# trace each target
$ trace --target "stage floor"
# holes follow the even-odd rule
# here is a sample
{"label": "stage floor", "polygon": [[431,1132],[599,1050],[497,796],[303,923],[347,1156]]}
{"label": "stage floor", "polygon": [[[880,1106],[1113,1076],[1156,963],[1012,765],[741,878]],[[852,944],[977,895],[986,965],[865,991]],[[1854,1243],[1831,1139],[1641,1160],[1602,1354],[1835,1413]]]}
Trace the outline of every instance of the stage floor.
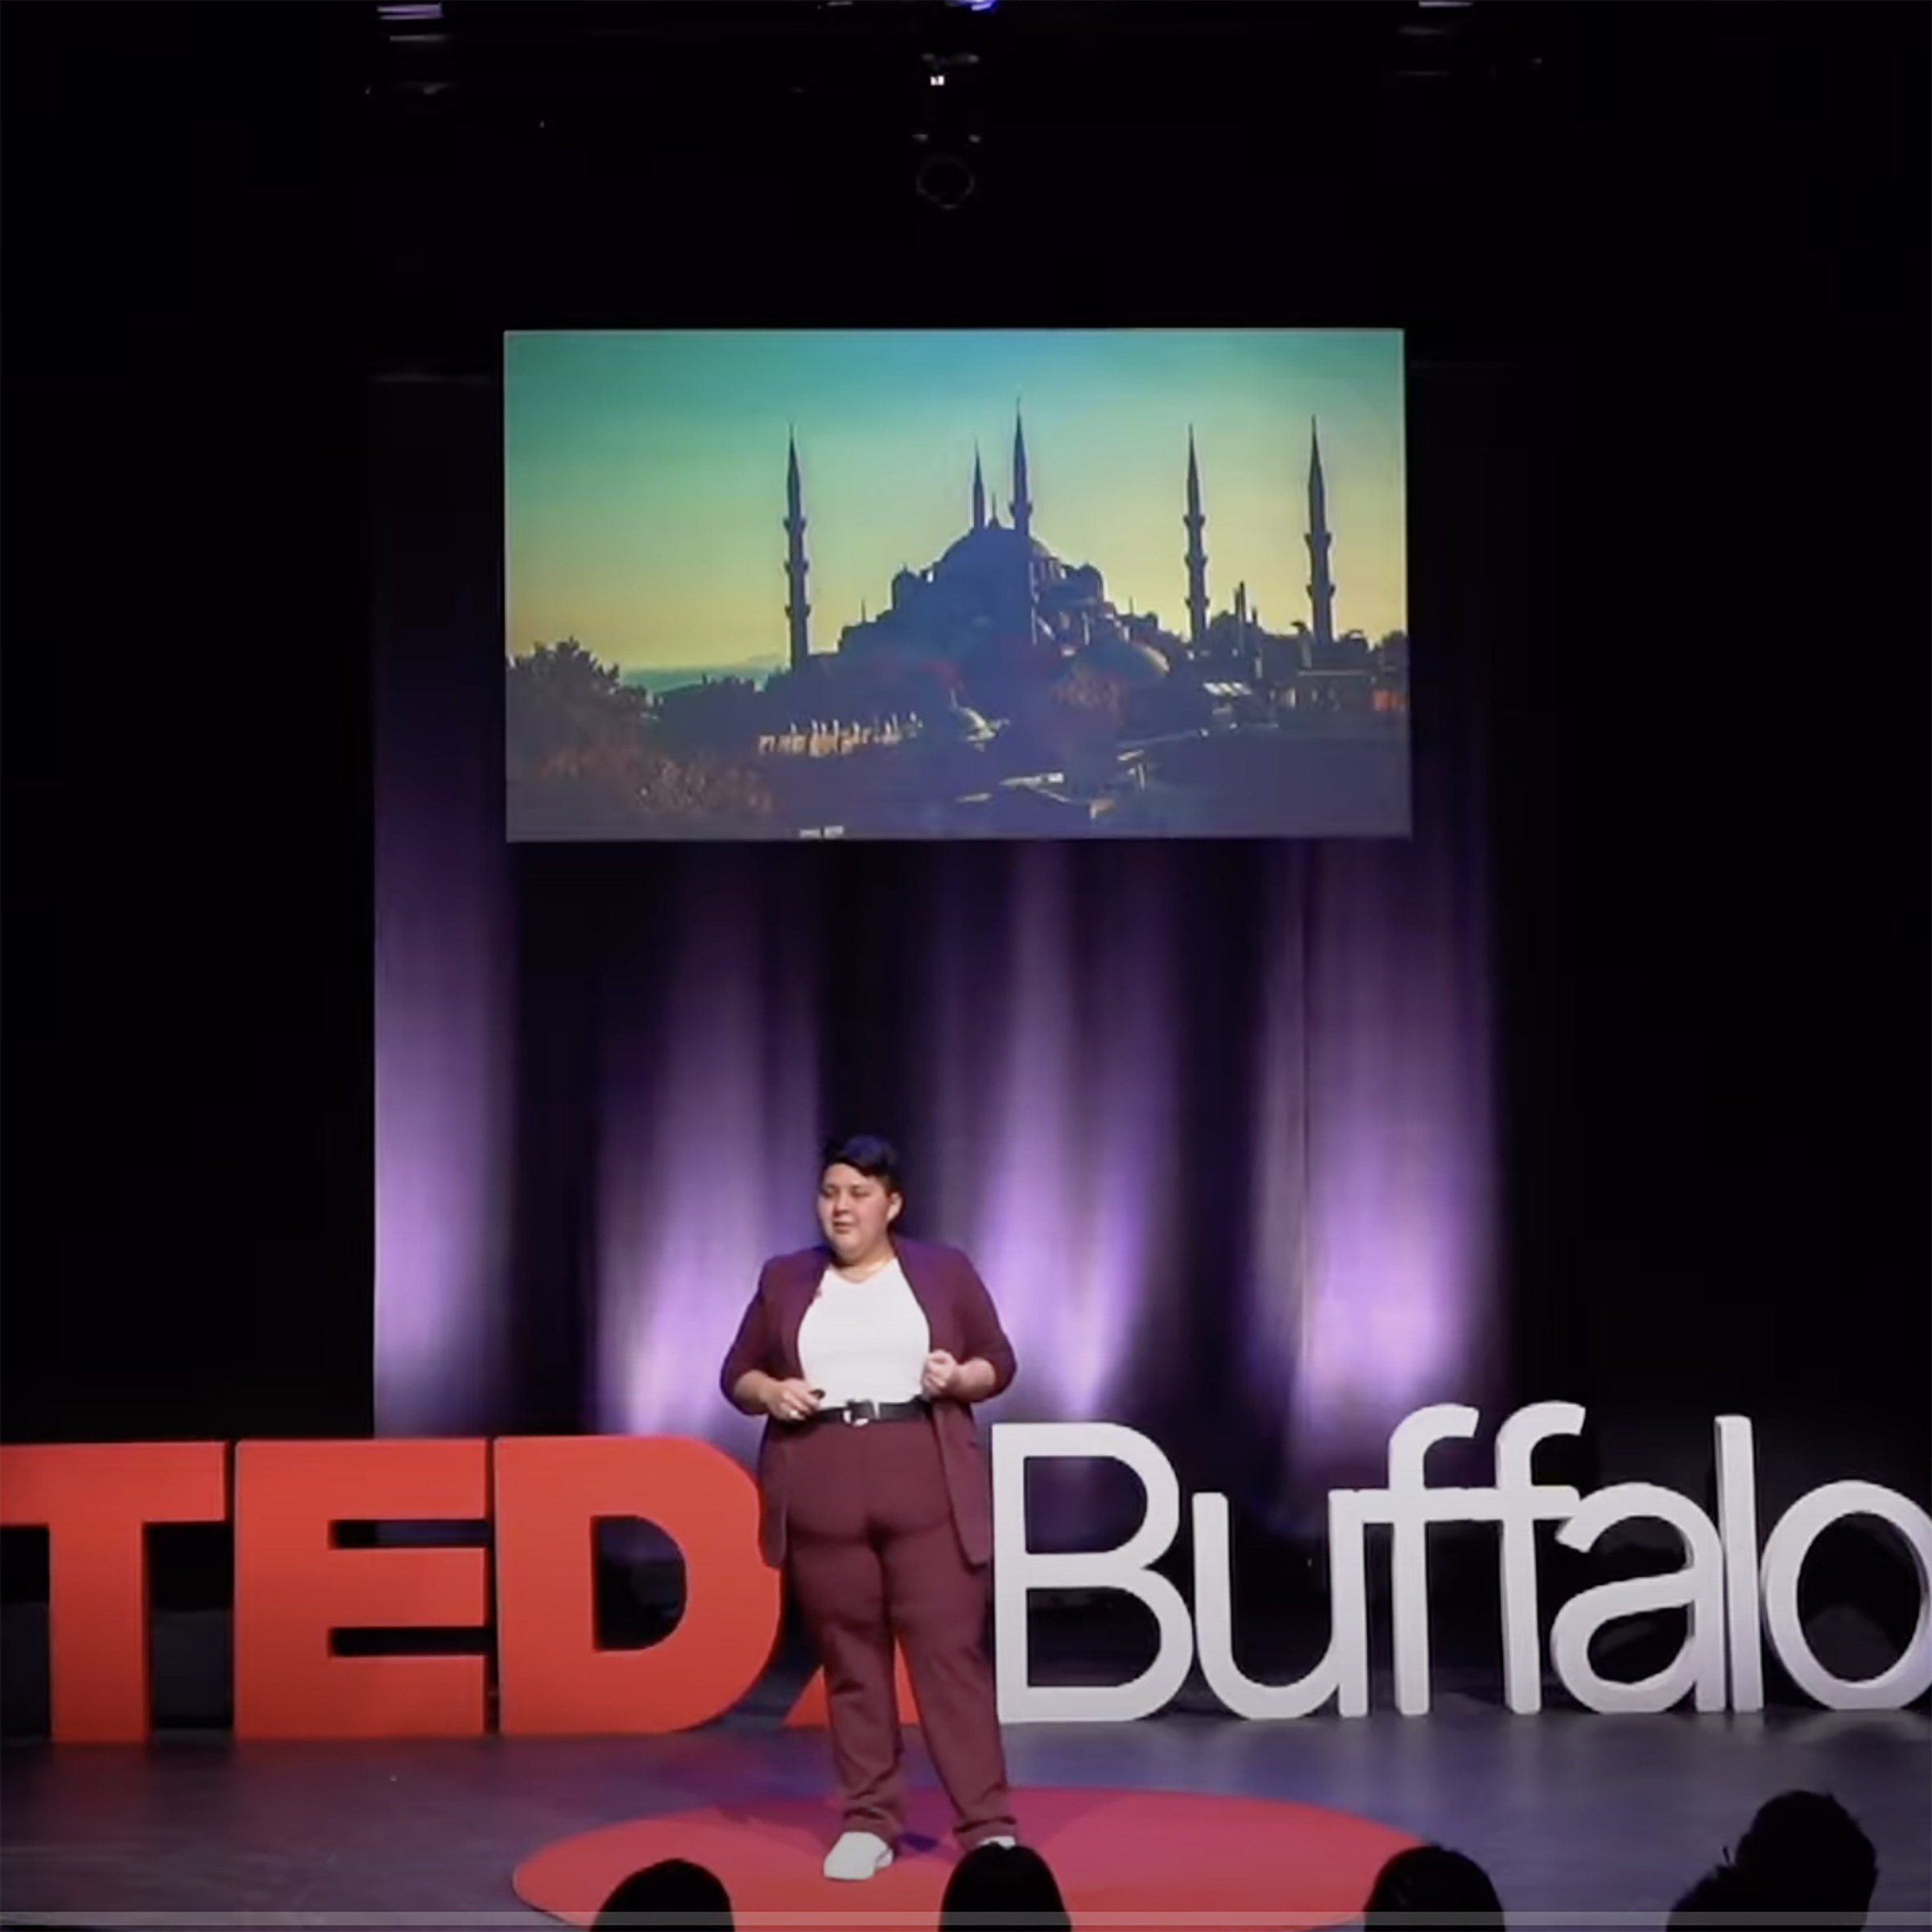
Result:
{"label": "stage floor", "polygon": [[[0,1906],[9,1920],[240,1924],[258,1914],[328,1914],[341,1923],[547,1924],[510,1890],[511,1871],[547,1843],[650,1814],[715,1804],[752,1814],[824,1794],[828,1773],[823,1735],[741,1720],[658,1740],[512,1740],[372,1745],[236,1744],[224,1737],[172,1736],[145,1748],[10,1744],[0,1756]],[[1180,1714],[1128,1726],[1021,1727],[1008,1732],[1015,1785],[1236,1794],[1327,1806],[1465,1850],[1489,1868],[1517,1927],[1600,1915],[1605,1924],[1657,1924],[1673,1900],[1736,1839],[1762,1798],[1792,1786],[1833,1791],[1857,1814],[1877,1844],[1883,1869],[1873,1913],[1932,1926],[1932,1721],[1920,1713],[1605,1718],[1565,1711],[1517,1719],[1492,1705],[1451,1695],[1426,1719],[1319,1718],[1275,1725]],[[914,1782],[931,1782],[915,1747]]]}

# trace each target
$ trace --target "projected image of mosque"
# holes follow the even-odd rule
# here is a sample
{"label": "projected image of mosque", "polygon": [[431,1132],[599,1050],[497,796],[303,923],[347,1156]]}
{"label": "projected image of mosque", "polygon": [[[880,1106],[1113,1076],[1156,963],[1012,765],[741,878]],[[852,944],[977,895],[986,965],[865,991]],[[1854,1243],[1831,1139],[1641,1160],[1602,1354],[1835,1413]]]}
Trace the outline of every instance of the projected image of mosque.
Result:
{"label": "projected image of mosque", "polygon": [[[1227,612],[1211,617],[1199,458],[1190,437],[1186,475],[1186,637],[1164,630],[1156,617],[1120,612],[1106,597],[1101,571],[1093,564],[1067,564],[1034,535],[1023,422],[1015,423],[1008,519],[1002,523],[976,457],[970,488],[971,527],[927,569],[903,569],[892,580],[890,610],[842,630],[839,654],[934,655],[967,667],[980,657],[990,639],[1018,634],[1048,653],[1141,691],[1162,683],[1179,667],[1213,661],[1258,687],[1286,681],[1302,702],[1360,709],[1397,708],[1398,687],[1375,682],[1373,655],[1364,638],[1336,637],[1319,431],[1311,425],[1308,489],[1311,622],[1272,640],[1238,584]],[[799,537],[788,558],[791,665],[797,671],[811,663],[802,509],[795,447],[788,460],[788,527]],[[1265,643],[1294,646],[1269,667]]]}
{"label": "projected image of mosque", "polygon": [[[997,499],[978,455],[961,489],[964,530],[932,563],[902,567],[882,588],[881,605],[841,625],[828,649],[814,630],[807,469],[795,438],[784,452],[782,530],[782,667],[766,677],[701,675],[670,688],[630,692],[655,755],[703,764],[704,785],[668,781],[658,821],[630,835],[824,837],[968,836],[1389,836],[1408,831],[1407,637],[1341,630],[1319,423],[1310,423],[1305,505],[1284,504],[1282,543],[1306,548],[1307,612],[1275,625],[1236,580],[1216,608],[1208,549],[1212,473],[1190,435],[1176,477],[1178,628],[1110,600],[1099,563],[1064,559],[1044,542],[1030,482],[1025,424],[1016,411],[1005,502]],[[544,829],[526,814],[522,836],[620,836],[621,827]]]}

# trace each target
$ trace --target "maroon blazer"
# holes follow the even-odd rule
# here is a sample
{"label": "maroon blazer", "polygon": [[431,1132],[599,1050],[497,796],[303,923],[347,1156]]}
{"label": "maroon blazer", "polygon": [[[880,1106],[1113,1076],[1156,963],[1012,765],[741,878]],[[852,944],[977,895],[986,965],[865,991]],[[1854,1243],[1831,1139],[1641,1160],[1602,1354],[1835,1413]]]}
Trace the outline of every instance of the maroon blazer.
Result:
{"label": "maroon blazer", "polygon": [[[947,1351],[960,1361],[984,1359],[995,1372],[995,1395],[1009,1386],[1017,1369],[1014,1354],[989,1295],[969,1258],[960,1249],[897,1238],[893,1245],[904,1274],[927,1320],[932,1349]],[[772,1258],[766,1265],[721,1370],[720,1385],[728,1401],[738,1380],[754,1368],[779,1379],[799,1377],[799,1332],[832,1255],[822,1246]],[[934,1418],[953,1518],[964,1555],[976,1567],[992,1559],[993,1522],[989,1472],[968,1405],[949,1400],[935,1403]],[[768,1421],[758,1454],[762,1554],[773,1568],[782,1565],[786,1550],[786,1507],[794,1443],[792,1426]]]}

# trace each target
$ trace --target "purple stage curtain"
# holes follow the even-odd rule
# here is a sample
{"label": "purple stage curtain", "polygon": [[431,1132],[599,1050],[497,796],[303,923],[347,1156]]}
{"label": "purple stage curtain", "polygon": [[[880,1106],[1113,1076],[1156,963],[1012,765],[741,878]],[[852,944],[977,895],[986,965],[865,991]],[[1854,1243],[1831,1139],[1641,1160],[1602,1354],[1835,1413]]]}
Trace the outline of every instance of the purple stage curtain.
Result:
{"label": "purple stage curtain", "polygon": [[1392,1423],[1427,1401],[1487,1402],[1497,1390],[1494,1075],[1481,785],[1466,688],[1418,658],[1414,837],[1381,842],[510,847],[503,826],[498,399],[488,386],[410,384],[376,390],[378,1426],[385,1434],[547,1429],[695,1434],[745,1451],[753,1430],[717,1400],[714,1373],[763,1256],[811,1239],[816,1150],[828,1133],[870,1129],[896,1138],[909,1164],[909,1227],[969,1249],[995,1292],[1024,1365],[1003,1417],[1115,1419],[1154,1433],[1193,1486],[1222,1488],[1264,1521],[1307,1520],[1327,1484],[1374,1476]]}

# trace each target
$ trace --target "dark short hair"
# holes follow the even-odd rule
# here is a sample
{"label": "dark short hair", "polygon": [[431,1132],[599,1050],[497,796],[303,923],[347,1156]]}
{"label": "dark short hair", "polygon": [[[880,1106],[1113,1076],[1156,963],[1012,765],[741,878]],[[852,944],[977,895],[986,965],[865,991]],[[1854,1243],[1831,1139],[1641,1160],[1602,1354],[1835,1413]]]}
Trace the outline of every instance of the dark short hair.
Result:
{"label": "dark short hair", "polygon": [[1813,1911],[1861,1915],[1868,1909],[1878,1876],[1877,1856],[1871,1839],[1839,1801],[1827,1794],[1796,1790],[1773,1797],[1761,1807],[1736,1850],[1735,1864],[1754,1879],[1783,1912]]}
{"label": "dark short hair", "polygon": [[1379,1872],[1365,1905],[1364,1917],[1369,1926],[1400,1925],[1415,1916],[1455,1915],[1468,1926],[1488,1926],[1501,1932],[1505,1922],[1501,1901],[1485,1871],[1466,1855],[1433,1844],[1412,1847],[1390,1857]]}
{"label": "dark short hair", "polygon": [[894,1146],[881,1137],[866,1133],[833,1139],[826,1144],[821,1160],[820,1174],[834,1166],[845,1166],[881,1183],[889,1193],[903,1197],[899,1156]]}
{"label": "dark short hair", "polygon": [[654,1926],[658,1932],[669,1932],[671,1927],[711,1928],[712,1932],[728,1932],[733,1922],[730,1897],[720,1880],[707,1868],[682,1859],[668,1859],[634,1872],[619,1883],[600,1909],[595,1924],[598,1930],[631,1926]]}
{"label": "dark short hair", "polygon": [[939,1921],[940,1932],[964,1932],[993,1922],[1005,1932],[1067,1932],[1071,1922],[1057,1881],[1046,1862],[1030,1847],[983,1843],[964,1855],[950,1875],[942,1898]]}
{"label": "dark short hair", "polygon": [[1771,1916],[1761,1889],[1746,1872],[1728,1863],[1717,1865],[1698,1880],[1673,1906],[1667,1921],[1667,1932],[1711,1932],[1720,1926],[1728,1932],[1742,1932],[1754,1921],[1763,1921]]}

